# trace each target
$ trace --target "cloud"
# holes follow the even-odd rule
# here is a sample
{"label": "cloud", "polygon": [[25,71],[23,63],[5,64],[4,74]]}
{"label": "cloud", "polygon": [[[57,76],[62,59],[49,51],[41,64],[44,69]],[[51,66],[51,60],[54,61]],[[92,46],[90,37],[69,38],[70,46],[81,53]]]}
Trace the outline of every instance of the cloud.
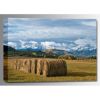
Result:
{"label": "cloud", "polygon": [[96,21],[83,21],[82,24],[89,26],[97,27],[96,26]]}
{"label": "cloud", "polygon": [[43,49],[61,49],[59,50],[63,49],[61,50],[66,50],[66,44],[64,43],[57,43],[53,41],[44,41],[46,42],[41,42],[41,45]]}
{"label": "cloud", "polygon": [[90,39],[79,39],[75,41],[75,45],[76,44],[84,46],[88,44],[92,45],[90,46],[95,46],[95,41],[94,41]]}
{"label": "cloud", "polygon": [[53,28],[45,26],[46,27],[40,26],[42,27],[38,27],[34,26],[36,27],[30,27],[29,29],[29,25],[27,29],[25,26],[25,28],[23,27],[22,31],[20,28],[19,31],[15,29],[12,30],[5,35],[9,38],[9,40],[13,41],[11,40],[16,40],[17,38],[21,40],[26,40],[39,39],[43,39],[47,38],[45,39],[56,38],[62,38],[71,39],[75,39],[84,37],[95,38],[96,36],[95,29],[81,29],[81,28],[79,29],[75,28],[61,27],[57,28],[59,27],[53,27]]}
{"label": "cloud", "polygon": [[11,38],[11,34],[14,39],[15,35],[19,37],[19,35],[23,35],[20,38],[21,40],[25,38],[30,39],[30,37],[34,39],[35,38],[62,38],[64,37],[69,38],[71,39],[75,37],[75,38],[77,37],[79,38],[83,36],[83,37],[87,36],[93,38],[96,33],[96,29],[95,29],[92,27],[88,27],[88,25],[91,26],[89,25],[93,26],[95,23],[95,28],[96,26],[96,21],[90,21],[92,20],[88,21],[80,20],[76,19],[78,20],[72,19],[74,20],[62,19],[55,20],[49,19],[42,19],[26,18],[8,18],[8,24],[7,29],[8,35],[10,34],[9,38],[10,36]]}
{"label": "cloud", "polygon": [[30,48],[34,49],[38,48],[38,43],[34,41],[24,41],[20,40],[16,42],[11,42],[11,41],[4,44],[10,46],[16,49],[25,49]]}
{"label": "cloud", "polygon": [[19,48],[23,49],[30,48],[34,49],[38,47],[38,43],[34,41],[24,41],[20,40],[19,43],[20,41],[21,47]]}
{"label": "cloud", "polygon": [[[12,45],[11,43],[8,45],[14,46],[17,48],[50,48],[65,49],[69,50],[70,49],[84,48],[88,45],[92,46],[90,47],[95,47],[96,45],[96,20],[88,19],[89,20],[81,19],[45,19],[27,18],[8,18],[8,21],[5,22],[4,29],[5,30],[4,35],[4,43],[8,41],[8,42],[12,42]],[[16,44],[13,44],[14,43]]]}
{"label": "cloud", "polygon": [[80,50],[85,49],[92,49],[96,48],[96,41],[95,40],[87,39],[89,38],[85,39],[78,39],[73,42],[77,45],[73,45],[75,46],[71,49],[75,50],[80,49]]}
{"label": "cloud", "polygon": [[12,47],[16,49],[17,49],[17,44],[13,42],[8,42],[7,45]]}

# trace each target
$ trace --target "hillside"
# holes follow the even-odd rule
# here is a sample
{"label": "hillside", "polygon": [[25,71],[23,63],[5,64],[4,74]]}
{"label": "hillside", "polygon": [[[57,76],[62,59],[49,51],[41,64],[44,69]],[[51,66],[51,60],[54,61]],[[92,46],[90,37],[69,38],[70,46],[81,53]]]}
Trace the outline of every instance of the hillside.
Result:
{"label": "hillside", "polygon": [[3,46],[4,52],[12,51],[14,51],[16,50],[12,47],[5,45]]}

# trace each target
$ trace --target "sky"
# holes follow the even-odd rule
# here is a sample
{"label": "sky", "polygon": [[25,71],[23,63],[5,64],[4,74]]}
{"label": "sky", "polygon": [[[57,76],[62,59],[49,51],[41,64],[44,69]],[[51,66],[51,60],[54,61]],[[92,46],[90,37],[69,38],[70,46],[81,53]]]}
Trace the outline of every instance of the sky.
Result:
{"label": "sky", "polygon": [[55,19],[51,18],[47,19],[40,18],[42,19],[34,18],[8,18],[4,20],[4,44],[15,48],[18,49],[24,49],[28,48],[37,49],[58,49],[67,50],[88,49],[92,49],[96,48],[96,19]]}

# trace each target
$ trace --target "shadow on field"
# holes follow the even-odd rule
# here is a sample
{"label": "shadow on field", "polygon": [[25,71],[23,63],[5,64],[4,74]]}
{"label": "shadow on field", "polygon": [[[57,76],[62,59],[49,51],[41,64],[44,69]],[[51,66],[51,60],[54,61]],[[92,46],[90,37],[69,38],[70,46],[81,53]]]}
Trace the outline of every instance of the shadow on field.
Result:
{"label": "shadow on field", "polygon": [[87,76],[96,76],[96,73],[92,73],[82,72],[71,72],[67,73],[67,76],[74,76],[72,77],[78,76],[82,77]]}
{"label": "shadow on field", "polygon": [[62,76],[58,75],[48,76],[49,77],[59,77],[57,76],[61,77],[63,76],[74,77],[79,77],[92,76],[96,76],[96,73],[92,73],[82,72],[70,72],[65,75],[60,75]]}

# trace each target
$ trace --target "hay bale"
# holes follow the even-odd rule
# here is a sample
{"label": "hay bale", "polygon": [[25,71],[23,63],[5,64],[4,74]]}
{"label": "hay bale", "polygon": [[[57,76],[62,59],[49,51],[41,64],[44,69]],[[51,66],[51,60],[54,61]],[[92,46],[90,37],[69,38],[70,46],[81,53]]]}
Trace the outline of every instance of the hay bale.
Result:
{"label": "hay bale", "polygon": [[35,59],[15,59],[9,62],[12,62],[11,65],[14,69],[21,71],[23,71],[29,73],[35,73],[35,72],[37,69],[36,70],[37,66],[37,60]]}
{"label": "hay bale", "polygon": [[41,62],[40,58],[37,62],[37,75],[40,75],[41,67]]}
{"label": "hay bale", "polygon": [[67,73],[67,69],[66,62],[63,60],[49,60],[47,66],[47,74],[48,72],[47,76],[65,76]]}
{"label": "hay bale", "polygon": [[50,76],[65,76],[67,74],[67,70],[66,61],[62,60],[40,60],[39,58],[37,65],[37,75]]}
{"label": "hay bale", "polygon": [[24,71],[25,72],[29,73],[30,71],[30,66],[29,68],[30,64],[30,61],[27,59],[25,59],[23,63]]}
{"label": "hay bale", "polygon": [[16,66],[17,70],[21,70],[23,66],[22,64],[24,64],[22,62],[24,61],[22,59],[18,59],[16,63],[17,63],[17,68]]}
{"label": "hay bale", "polygon": [[37,74],[38,76],[43,75],[44,77],[49,76],[65,76],[67,73],[67,65],[65,60],[61,59],[14,59],[8,62],[13,62],[11,66],[15,69],[21,71],[25,71],[23,72]]}
{"label": "hay bale", "polygon": [[36,58],[34,61],[35,64],[34,69],[36,75],[37,72],[37,64],[38,60]]}
{"label": "hay bale", "polygon": [[44,62],[43,71],[43,76],[45,76],[45,78],[48,74],[49,63],[45,60]]}
{"label": "hay bale", "polygon": [[27,62],[27,59],[17,59],[16,62],[17,69],[16,67],[17,70],[27,72],[26,66],[25,62]]}
{"label": "hay bale", "polygon": [[16,63],[16,70],[19,70],[20,68],[20,62],[17,58]]}
{"label": "hay bale", "polygon": [[32,69],[32,65],[31,67],[32,61],[30,60],[28,60],[28,67],[27,65],[28,69],[28,73],[31,73]]}
{"label": "hay bale", "polygon": [[20,71],[24,71],[24,64],[23,59],[19,59],[19,69]]}
{"label": "hay bale", "polygon": [[35,73],[35,60],[33,59],[26,59],[23,61],[24,71],[30,73]]}
{"label": "hay bale", "polygon": [[28,71],[29,69],[29,73],[34,73],[34,60],[30,59],[30,65]]}
{"label": "hay bale", "polygon": [[40,75],[47,76],[47,66],[48,68],[46,60],[41,60],[40,58],[37,62],[37,75],[39,76]]}
{"label": "hay bale", "polygon": [[11,65],[15,70],[17,66],[17,62],[15,58],[13,61],[12,59],[12,65]]}
{"label": "hay bale", "polygon": [[35,66],[36,62],[34,59],[30,59],[29,61],[28,72],[31,73],[35,73],[35,69],[36,65]]}

